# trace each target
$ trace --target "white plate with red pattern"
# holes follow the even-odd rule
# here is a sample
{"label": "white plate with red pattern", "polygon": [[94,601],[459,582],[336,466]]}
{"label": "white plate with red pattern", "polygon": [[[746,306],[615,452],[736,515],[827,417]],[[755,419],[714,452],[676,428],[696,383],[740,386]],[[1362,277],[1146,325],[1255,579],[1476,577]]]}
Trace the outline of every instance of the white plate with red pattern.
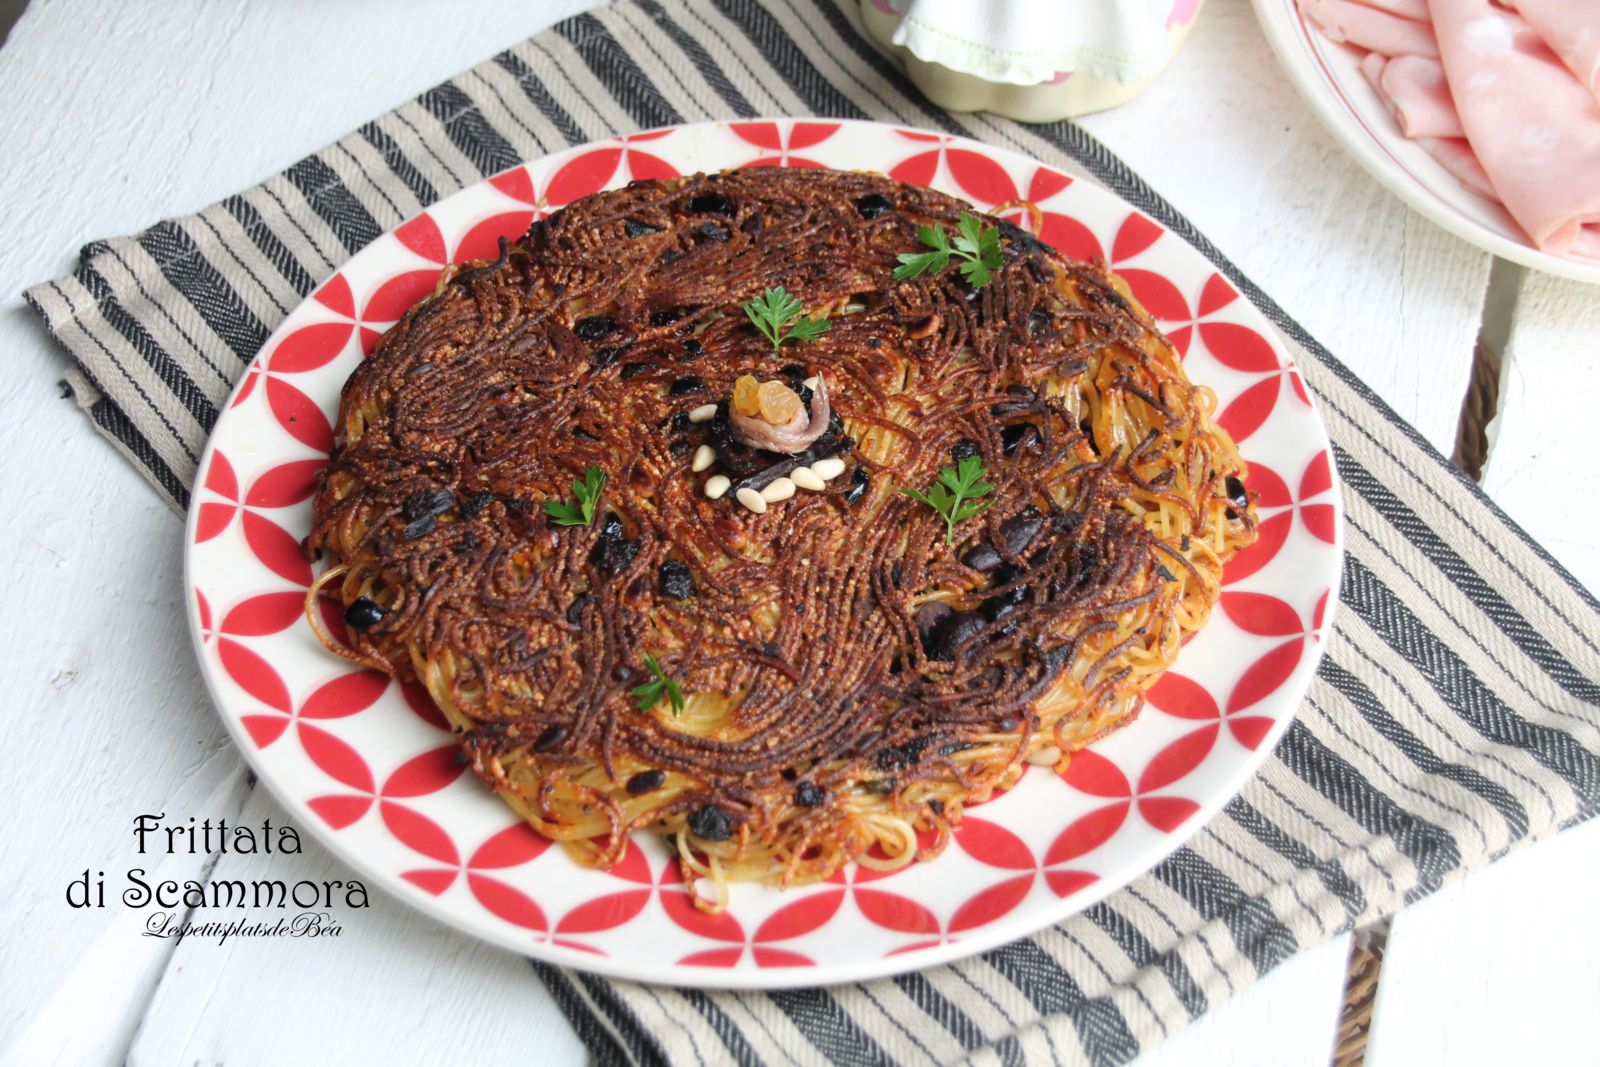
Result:
{"label": "white plate with red pattern", "polygon": [[[226,407],[202,460],[186,533],[188,604],[196,651],[217,707],[247,759],[289,811],[366,880],[469,934],[552,963],[648,982],[750,988],[826,984],[920,969],[1010,941],[1071,915],[1156,865],[1229,800],[1270,752],[1306,693],[1328,629],[1341,557],[1341,510],[1326,436],[1299,375],[1264,319],[1195,249],[1110,194],[1020,155],[957,138],[870,123],[786,120],[673,127],[559,153],[503,173],[445,199],[356,254],[276,329]],[[984,210],[1026,197],[1042,210],[1040,236],[1072,256],[1109,259],[1184,354],[1189,375],[1217,392],[1221,420],[1252,466],[1248,485],[1260,495],[1261,540],[1229,565],[1219,608],[1156,688],[1138,721],[1075,757],[1065,776],[1033,767],[1011,791],[971,810],[940,858],[883,875],[852,864],[828,882],[786,891],[738,883],[724,915],[698,912],[663,841],[641,833],[613,871],[588,870],[524,826],[457,760],[452,735],[423,692],[330,656],[299,614],[312,571],[299,546],[309,527],[311,485],[332,444],[331,420],[343,382],[384,330],[431,287],[445,262],[494,256],[498,236],[519,236],[533,220],[581,196],[636,179],[755,165],[870,169],[966,198]]]}
{"label": "white plate with red pattern", "polygon": [[1301,12],[1297,0],[1253,0],[1258,19],[1277,57],[1301,96],[1342,147],[1379,182],[1437,225],[1484,250],[1514,262],[1569,279],[1600,284],[1600,262],[1591,259],[1557,255],[1538,250],[1501,204],[1470,190],[1416,142],[1405,137],[1383,101],[1360,71],[1361,48],[1328,40]]}

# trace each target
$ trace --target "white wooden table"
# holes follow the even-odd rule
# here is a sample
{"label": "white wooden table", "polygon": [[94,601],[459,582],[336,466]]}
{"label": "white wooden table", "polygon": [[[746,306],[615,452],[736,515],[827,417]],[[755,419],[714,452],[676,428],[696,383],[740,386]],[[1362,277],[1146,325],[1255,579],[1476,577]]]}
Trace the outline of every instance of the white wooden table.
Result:
{"label": "white wooden table", "polygon": [[[264,790],[253,790],[195,672],[181,609],[180,522],[55,391],[63,358],[17,295],[25,285],[68,271],[78,244],[200,207],[272,173],[431,84],[589,4],[585,0],[371,1],[34,0],[0,55],[0,279],[3,518],[11,601],[4,646],[8,735],[0,778],[8,809],[0,858],[0,1063],[366,1063],[458,1059],[582,1062],[584,1050],[522,959],[461,937],[380,894],[335,943],[266,939],[173,941],[139,936],[136,910],[69,910],[63,890],[86,869],[120,872],[135,863],[130,820],[139,812],[281,818]],[[1592,589],[1600,588],[1600,507],[1579,458],[1591,449],[1600,354],[1600,291],[1506,268],[1479,252],[1413,214],[1344,156],[1280,74],[1245,0],[1212,0],[1183,56],[1143,98],[1086,123],[1434,444],[1450,452],[1479,324],[1504,343],[1506,372],[1484,487]],[[1600,865],[1600,828],[1587,827],[1522,853],[1411,908],[1394,921],[1370,1052],[1375,1064],[1595,1063],[1600,1036],[1600,923],[1589,886]],[[1294,959],[1142,1060],[1141,1064],[1326,1064],[1341,996],[1348,938]],[[305,856],[272,860],[273,876],[340,878],[341,867],[308,840]],[[200,877],[210,857],[148,857],[154,877]],[[265,866],[231,854],[217,862],[218,875],[249,878]]]}

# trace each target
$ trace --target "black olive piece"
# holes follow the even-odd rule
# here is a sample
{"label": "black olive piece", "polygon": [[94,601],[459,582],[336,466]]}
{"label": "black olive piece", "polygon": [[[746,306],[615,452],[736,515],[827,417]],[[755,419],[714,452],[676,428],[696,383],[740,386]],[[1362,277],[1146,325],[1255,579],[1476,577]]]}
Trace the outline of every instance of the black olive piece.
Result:
{"label": "black olive piece", "polygon": [[934,636],[932,651],[929,654],[931,659],[947,661],[954,659],[957,651],[985,627],[987,621],[976,612],[964,611],[955,614],[939,627]]}
{"label": "black olive piece", "polygon": [[591,554],[591,561],[610,576],[615,576],[625,570],[637,555],[640,546],[637,541],[621,538],[613,540],[609,539],[599,542]]}
{"label": "black olive piece", "polygon": [[566,620],[572,625],[576,625],[580,623],[583,610],[588,606],[596,602],[593,595],[589,593],[583,593],[576,597],[569,606],[565,613]]}
{"label": "black olive piece", "polygon": [[611,676],[614,681],[625,682],[634,677],[634,673],[628,666],[618,664],[611,671]]}
{"label": "black olive piece", "polygon": [[1021,555],[1036,538],[1043,526],[1044,519],[1037,509],[1031,506],[1002,522],[1000,531],[1006,551],[1012,555]]}
{"label": "black olive piece", "polygon": [[668,448],[669,454],[676,458],[681,458],[687,455],[693,446],[687,437],[679,436],[671,439],[668,444]]}
{"label": "black olive piece", "polygon": [[794,794],[794,801],[797,806],[811,808],[819,805],[826,799],[826,792],[814,783],[807,781],[799,784],[796,788]]}
{"label": "black olive piece", "polygon": [[991,586],[996,588],[1012,584],[1020,578],[1024,572],[1022,568],[1014,564],[1007,563],[1000,566],[990,576]]}
{"label": "black olive piece", "polygon": [[1036,335],[1045,329],[1050,323],[1050,316],[1042,309],[1036,308],[1029,314],[1028,325],[1028,333]]}
{"label": "black olive piece", "polygon": [[1176,575],[1163,565],[1157,565],[1156,570],[1159,575],[1166,581],[1170,582],[1178,580]]}
{"label": "black olive piece", "polygon": [[922,604],[913,615],[925,654],[932,657],[932,645],[937,632],[955,613],[949,604],[943,601],[933,600]]}
{"label": "black olive piece", "polygon": [[422,490],[408,496],[402,507],[407,520],[415,520],[427,516],[436,516],[449,510],[455,503],[455,495],[451,490],[439,489],[435,490]]}
{"label": "black olive piece", "polygon": [[980,613],[990,622],[995,622],[1014,611],[1026,598],[1030,590],[1026,583],[990,597],[983,601],[979,608]]}
{"label": "black olive piece", "polygon": [[406,376],[408,379],[421,377],[433,372],[435,368],[431,362],[424,361],[415,365],[406,371]]}
{"label": "black olive piece", "polygon": [[624,223],[624,227],[627,237],[634,238],[659,232],[659,228],[633,219],[627,219]]}
{"label": "black olive piece", "polygon": [[658,261],[662,263],[670,263],[682,257],[683,253],[676,249],[668,249],[660,254]]}
{"label": "black olive piece", "polygon": [[1240,517],[1233,507],[1229,507],[1225,509],[1225,516],[1230,521],[1237,521]]}
{"label": "black olive piece", "polygon": [[1085,372],[1088,368],[1087,361],[1082,359],[1072,359],[1061,362],[1057,368],[1058,375],[1064,378],[1069,378]]}
{"label": "black olive piece", "polygon": [[876,337],[871,337],[866,341],[868,349],[878,349],[881,345],[881,340]]}
{"label": "black olive piece", "polygon": [[809,376],[805,368],[801,364],[792,363],[782,367],[779,371],[780,375],[793,381],[802,381]]}
{"label": "black olive piece", "polygon": [[703,353],[703,344],[698,339],[692,338],[687,338],[682,343],[682,348],[685,354],[691,357],[696,357]]}
{"label": "black olive piece", "polygon": [[688,213],[695,214],[716,214],[724,216],[733,216],[736,212],[736,207],[730,199],[720,194],[712,193],[705,193],[693,197],[687,201],[685,206]]}
{"label": "black olive piece", "polygon": [[731,239],[732,233],[728,227],[712,222],[707,222],[700,225],[696,231],[699,236],[710,241],[724,242]]}
{"label": "black olive piece", "polygon": [[674,433],[682,433],[688,430],[691,424],[687,412],[679,411],[674,414],[669,421],[669,428]]}
{"label": "black olive piece", "polygon": [[1224,485],[1227,497],[1238,509],[1243,510],[1248,508],[1249,498],[1246,488],[1237,477],[1230,475],[1226,477]]}
{"label": "black olive piece", "polygon": [[855,200],[855,206],[859,214],[865,219],[876,219],[892,209],[893,205],[887,196],[881,193],[869,193]]}
{"label": "black olive piece", "polygon": [[951,454],[953,461],[957,463],[963,460],[979,456],[980,450],[978,442],[970,438],[963,438],[952,447]]}
{"label": "black olive piece", "polygon": [[895,784],[893,779],[875,779],[864,783],[863,788],[870,794],[881,796],[886,796],[892,793]]}
{"label": "black olive piece", "polygon": [[933,798],[928,801],[929,810],[936,816],[942,816],[944,812],[944,805],[942,801],[937,798]]}
{"label": "black olive piece", "polygon": [[681,560],[669,559],[662,563],[659,569],[659,581],[662,592],[675,599],[682,600],[694,594],[694,584],[692,572]]}
{"label": "black olive piece", "polygon": [[561,724],[551,724],[542,731],[534,742],[532,748],[533,752],[543,752],[554,748],[566,739],[569,733],[568,726]]}
{"label": "black olive piece", "polygon": [[705,386],[700,378],[693,376],[686,376],[674,380],[669,387],[669,395],[674,396],[684,395],[690,393],[704,391]]}
{"label": "black olive piece", "polygon": [[1004,454],[1010,455],[1024,447],[1030,447],[1039,439],[1039,432],[1036,426],[1030,423],[1022,423],[1004,428],[1001,433]]}
{"label": "black olive piece", "polygon": [[423,537],[433,532],[437,525],[437,518],[432,515],[424,515],[406,524],[402,532],[402,537],[407,540],[411,540]]}
{"label": "black olive piece", "polygon": [[512,498],[505,500],[505,505],[508,510],[520,514],[525,514],[530,513],[533,509],[533,504],[529,501]]}
{"label": "black olive piece", "polygon": [[650,369],[652,365],[645,362],[631,362],[623,365],[619,373],[620,379],[626,381],[637,375]]}
{"label": "black olive piece", "polygon": [[999,731],[1004,732],[1014,732],[1020,724],[1016,718],[1007,716],[1003,718],[996,724]]}
{"label": "black olive piece", "polygon": [[590,357],[591,365],[597,369],[602,369],[612,364],[625,351],[625,346],[608,346],[599,349],[592,353]]}
{"label": "black olive piece", "polygon": [[780,776],[786,781],[792,782],[796,780],[798,774],[795,768],[791,767],[780,769]]}
{"label": "black olive piece", "polygon": [[474,519],[495,499],[493,493],[483,492],[474,495],[461,504],[460,513],[463,519],[468,520]]}
{"label": "black olive piece", "polygon": [[616,541],[623,538],[624,530],[620,517],[614,512],[608,511],[602,520],[600,531],[600,538],[605,541]]}
{"label": "black olive piece", "polygon": [[687,313],[687,309],[680,307],[671,307],[655,310],[650,316],[649,321],[652,326],[659,327],[666,326],[681,319]]}
{"label": "black olive piece", "polygon": [[960,557],[963,564],[975,570],[985,573],[994,569],[1002,564],[1002,558],[997,550],[987,543],[978,543],[970,548]]}
{"label": "black olive piece", "polygon": [[1186,533],[1181,536],[1180,543],[1180,549],[1185,552],[1189,550],[1190,546],[1190,536]]}
{"label": "black olive piece", "polygon": [[581,339],[591,341],[598,340],[611,334],[617,329],[614,319],[608,315],[594,315],[577,320],[572,331]]}
{"label": "black olive piece", "polygon": [[381,622],[387,613],[380,605],[366,597],[359,597],[345,610],[344,619],[347,626],[358,631],[365,631]]}
{"label": "black olive piece", "polygon": [[1049,250],[1049,246],[1030,233],[1022,229],[1014,223],[1001,218],[997,223],[997,228],[1002,236],[1020,252],[1033,252]]}
{"label": "black olive piece", "polygon": [[666,778],[662,770],[647,770],[631,776],[626,783],[626,791],[633,796],[640,796],[660,788]]}
{"label": "black olive piece", "polygon": [[870,473],[863,467],[858,467],[853,471],[851,484],[841,497],[847,506],[852,506],[858,502],[866,492],[870,482]]}
{"label": "black olive piece", "polygon": [[709,805],[697,809],[688,816],[688,829],[696,836],[705,841],[718,842],[726,840],[732,835],[733,823],[731,816],[721,808]]}
{"label": "black olive piece", "polygon": [[762,649],[763,653],[769,657],[778,657],[781,653],[781,648],[776,642],[768,641],[763,644]]}

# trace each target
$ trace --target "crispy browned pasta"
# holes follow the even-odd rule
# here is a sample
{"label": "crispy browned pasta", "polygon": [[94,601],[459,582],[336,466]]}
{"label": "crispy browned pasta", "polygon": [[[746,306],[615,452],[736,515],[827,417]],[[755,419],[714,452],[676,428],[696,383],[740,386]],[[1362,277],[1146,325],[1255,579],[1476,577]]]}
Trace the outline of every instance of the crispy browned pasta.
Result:
{"label": "crispy browned pasta", "polygon": [[[1055,763],[1136,716],[1146,691],[1214,606],[1223,563],[1256,536],[1241,456],[1212,418],[1213,394],[1187,380],[1177,355],[1120,279],[1101,266],[1072,262],[998,218],[1004,265],[975,290],[954,269],[895,282],[897,255],[925,250],[917,226],[954,227],[965,204],[943,195],[864,174],[766,168],[635,185],[579,201],[541,222],[494,261],[454,270],[389,333],[343,389],[333,458],[321,478],[308,547],[327,558],[320,584],[348,606],[350,645],[333,650],[426,686],[455,728],[476,772],[531,824],[588,864],[612,865],[639,828],[674,836],[687,876],[708,878],[707,908],[726,903],[726,881],[810,882],[851,860],[891,867],[938,852],[966,805],[1016,781],[1026,762]],[[728,400],[739,375],[786,381],[809,403],[808,377],[823,375],[834,418],[805,454],[784,456],[743,446],[729,434]],[[925,489],[960,456],[981,457],[993,506],[954,527],[901,489]],[[819,339],[773,346],[751,326],[740,305],[779,284],[832,325]],[[844,472],[754,514],[736,496],[833,455]],[[592,465],[608,476],[592,525],[555,526],[544,512]],[[630,691],[648,680],[646,653],[688,698],[679,715],[666,699],[641,711]],[[690,469],[702,444],[718,453],[710,470]],[[721,474],[734,490],[711,500],[704,486]]]}

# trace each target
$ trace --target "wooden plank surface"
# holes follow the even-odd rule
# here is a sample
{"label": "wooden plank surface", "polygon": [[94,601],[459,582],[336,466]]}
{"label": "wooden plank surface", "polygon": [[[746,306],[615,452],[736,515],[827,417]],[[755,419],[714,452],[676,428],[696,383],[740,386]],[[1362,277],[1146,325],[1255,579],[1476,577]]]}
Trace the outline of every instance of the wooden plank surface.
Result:
{"label": "wooden plank surface", "polygon": [[1591,464],[1592,437],[1600,407],[1600,288],[1528,271],[1519,278],[1502,363],[1499,416],[1489,426],[1490,448],[1481,483],[1486,492],[1591,591],[1600,590],[1600,495],[1593,490],[1600,481]]}

